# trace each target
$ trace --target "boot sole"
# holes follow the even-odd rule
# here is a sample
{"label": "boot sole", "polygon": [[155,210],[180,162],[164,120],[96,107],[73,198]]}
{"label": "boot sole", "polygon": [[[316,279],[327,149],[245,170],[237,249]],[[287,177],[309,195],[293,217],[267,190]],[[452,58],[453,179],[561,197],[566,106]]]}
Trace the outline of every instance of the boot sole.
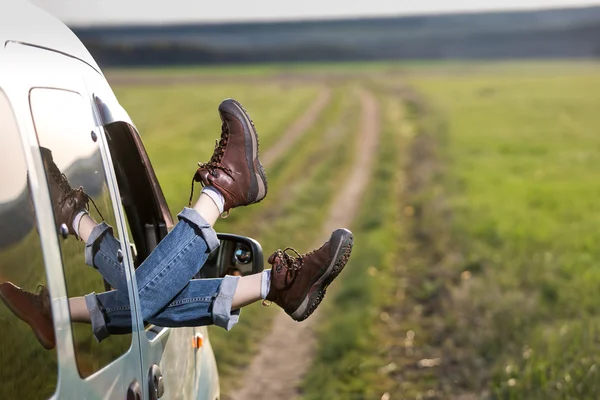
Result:
{"label": "boot sole", "polygon": [[0,297],[9,310],[16,316],[23,321],[29,325],[40,344],[47,350],[52,350],[55,346],[55,342],[50,340],[43,336],[41,336],[37,330],[32,327],[36,324],[30,319],[28,314],[26,315],[22,314],[19,310],[13,307],[11,302],[3,295],[0,290]]}
{"label": "boot sole", "polygon": [[299,322],[308,318],[316,309],[324,298],[327,288],[341,272],[345,266],[351,254],[353,246],[353,236],[351,232],[345,229],[339,229],[341,237],[333,258],[325,273],[312,285],[312,289],[317,285],[317,289],[312,291],[304,300],[300,306],[293,313],[289,314],[293,319]]}
{"label": "boot sole", "polygon": [[247,165],[250,171],[251,181],[250,187],[248,194],[249,204],[257,203],[261,201],[267,196],[268,185],[265,171],[258,157],[259,153],[259,139],[254,125],[243,106],[237,101],[233,99],[228,99],[227,101],[233,104],[239,113],[238,117],[242,117],[246,127],[250,127],[250,129],[244,129],[245,139],[245,150]]}

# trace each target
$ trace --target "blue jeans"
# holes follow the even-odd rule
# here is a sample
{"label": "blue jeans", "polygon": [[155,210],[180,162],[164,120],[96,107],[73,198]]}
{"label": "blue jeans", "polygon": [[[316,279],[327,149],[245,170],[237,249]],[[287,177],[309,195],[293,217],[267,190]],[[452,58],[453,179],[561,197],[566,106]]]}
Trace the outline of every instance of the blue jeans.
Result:
{"label": "blue jeans", "polygon": [[[202,267],[208,256],[219,244],[216,234],[207,222],[193,209],[186,208],[178,215],[179,221],[174,228],[158,245],[138,268],[135,273],[141,310],[144,321],[160,326],[171,327],[197,326],[214,324],[229,330],[238,322],[239,310],[231,311],[232,298],[237,286],[239,277],[227,276],[221,279],[192,279]],[[122,244],[112,236],[112,228],[103,222],[94,228],[86,244],[85,255],[86,263],[98,269],[104,278],[115,290],[98,294],[92,293],[84,297],[90,315],[94,335],[99,342],[111,334],[131,332],[131,313],[124,268],[116,255]]]}

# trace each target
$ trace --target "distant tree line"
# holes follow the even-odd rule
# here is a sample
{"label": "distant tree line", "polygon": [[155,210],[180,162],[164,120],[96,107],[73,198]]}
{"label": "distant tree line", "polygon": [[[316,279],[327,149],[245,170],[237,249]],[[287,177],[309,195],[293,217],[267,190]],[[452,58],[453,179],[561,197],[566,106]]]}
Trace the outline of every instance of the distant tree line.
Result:
{"label": "distant tree line", "polygon": [[515,13],[462,14],[419,17],[324,21],[196,25],[92,28],[74,30],[102,66],[167,65],[317,61],[385,60],[422,59],[426,60],[453,59],[558,58],[594,58],[600,56],[600,7]]}

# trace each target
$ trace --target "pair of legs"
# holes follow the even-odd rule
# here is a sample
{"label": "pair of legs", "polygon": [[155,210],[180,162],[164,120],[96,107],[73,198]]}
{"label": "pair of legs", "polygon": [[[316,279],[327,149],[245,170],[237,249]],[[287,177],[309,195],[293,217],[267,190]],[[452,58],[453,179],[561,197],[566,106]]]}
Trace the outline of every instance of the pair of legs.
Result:
{"label": "pair of legs", "polygon": [[[303,255],[290,248],[275,251],[268,259],[273,268],[257,275],[242,277],[227,276],[219,279],[193,279],[206,260],[208,254],[220,244],[212,227],[223,212],[228,213],[231,209],[260,202],[267,195],[267,182],[263,168],[258,158],[258,136],[250,118],[238,101],[227,99],[219,107],[222,125],[221,137],[210,160],[199,165],[192,182],[199,182],[205,187],[194,207],[186,208],[179,214],[179,223],[158,245],[136,271],[135,275],[142,314],[145,321],[161,326],[176,327],[214,324],[230,329],[237,321],[240,308],[263,298],[279,305],[297,322],[309,317],[322,300],[328,286],[343,269],[349,257],[353,243],[353,235],[346,229],[337,229],[322,247]],[[105,222],[98,224],[88,215],[90,197],[80,188],[75,191],[53,161],[51,150],[41,149],[55,215],[57,228],[67,224],[70,233],[86,242],[86,263],[96,268],[115,290],[69,299],[72,320],[91,324],[96,338],[100,341],[109,335],[131,331],[131,315],[124,269],[116,254],[122,245],[112,236],[112,229]],[[0,297],[15,315],[29,324],[44,348],[53,348],[55,340],[48,293],[44,289],[37,295],[27,292],[7,281],[0,285]]]}
{"label": "pair of legs", "polygon": [[[193,208],[186,208],[179,215],[180,221],[135,272],[140,303],[144,320],[155,325],[172,327],[214,324],[230,329],[237,321],[239,308],[265,298],[260,294],[265,274],[258,274],[241,277],[228,276],[217,279],[191,279],[196,275],[210,253],[219,243],[212,228],[221,212],[208,195],[202,193],[199,200]],[[115,255],[122,245],[112,236],[112,229],[104,223],[98,224],[87,214],[80,219],[78,234],[86,244],[86,262],[98,270],[107,282],[117,290],[68,299],[73,321],[91,323],[97,338],[101,340],[108,334],[126,332],[131,326],[129,302],[124,268]]]}

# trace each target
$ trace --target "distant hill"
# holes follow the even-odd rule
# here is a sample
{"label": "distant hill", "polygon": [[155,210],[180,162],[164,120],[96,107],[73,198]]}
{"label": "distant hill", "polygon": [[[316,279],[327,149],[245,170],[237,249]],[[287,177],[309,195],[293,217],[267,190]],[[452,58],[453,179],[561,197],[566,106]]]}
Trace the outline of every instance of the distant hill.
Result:
{"label": "distant hill", "polygon": [[600,56],[600,7],[588,7],[537,11],[458,14],[381,18],[309,21],[151,26],[133,26],[72,28],[102,66],[204,64],[219,63],[360,60],[445,59],[559,58],[594,58]]}

